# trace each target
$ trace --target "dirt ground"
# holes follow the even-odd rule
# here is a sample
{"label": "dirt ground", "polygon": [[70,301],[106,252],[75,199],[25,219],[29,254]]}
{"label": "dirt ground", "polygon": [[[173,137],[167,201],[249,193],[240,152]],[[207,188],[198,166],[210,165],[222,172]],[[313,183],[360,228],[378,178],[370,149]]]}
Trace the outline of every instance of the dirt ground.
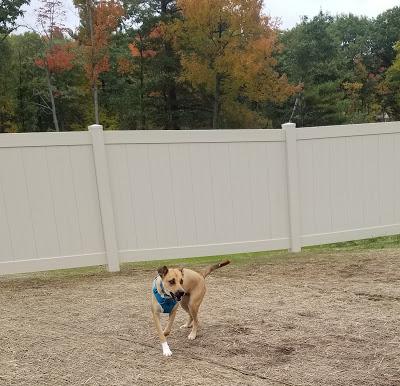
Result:
{"label": "dirt ground", "polygon": [[400,249],[378,251],[319,253],[305,252],[300,255],[243,264],[232,264],[207,277],[208,290],[200,312],[201,332],[194,342],[187,340],[188,330],[178,329],[185,319],[184,310],[179,310],[169,343],[174,356],[164,358],[150,315],[150,286],[155,272],[149,269],[127,268],[119,275],[101,274],[44,278],[36,275],[19,278],[0,278],[0,385],[292,385],[400,385]]}

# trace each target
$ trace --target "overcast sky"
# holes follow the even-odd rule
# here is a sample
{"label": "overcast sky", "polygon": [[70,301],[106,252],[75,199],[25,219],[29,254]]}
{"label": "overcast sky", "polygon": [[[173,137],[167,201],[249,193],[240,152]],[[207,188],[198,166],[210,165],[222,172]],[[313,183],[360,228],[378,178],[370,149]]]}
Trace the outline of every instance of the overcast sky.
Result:
{"label": "overcast sky", "polygon": [[[365,15],[370,17],[374,17],[386,10],[400,4],[400,0],[302,0],[265,0],[265,12],[271,16],[280,19],[282,28],[291,28],[299,22],[301,16],[305,15],[310,16],[314,16],[321,10],[328,12],[334,15],[342,13],[351,13],[359,15]],[[78,24],[78,20],[77,13],[72,3],[72,0],[63,0],[66,12],[65,25],[72,28]],[[31,0],[31,5],[25,8],[27,11],[25,17],[21,22],[33,27],[35,18],[34,14],[34,10],[40,4],[40,0]]]}
{"label": "overcast sky", "polygon": [[283,28],[290,28],[299,22],[300,17],[304,15],[311,16],[315,16],[320,10],[331,13],[333,15],[344,13],[350,13],[372,17],[374,17],[386,10],[400,4],[400,0],[305,0],[301,1],[297,0],[264,0],[265,10],[273,17],[280,17]]}

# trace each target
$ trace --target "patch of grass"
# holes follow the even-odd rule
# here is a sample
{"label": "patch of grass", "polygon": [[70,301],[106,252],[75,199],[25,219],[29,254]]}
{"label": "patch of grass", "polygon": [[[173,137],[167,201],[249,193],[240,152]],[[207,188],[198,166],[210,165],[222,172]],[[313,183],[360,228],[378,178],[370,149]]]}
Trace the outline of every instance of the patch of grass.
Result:
{"label": "patch of grass", "polygon": [[33,280],[39,282],[49,280],[56,280],[76,279],[80,277],[86,277],[95,276],[97,277],[110,276],[114,274],[107,271],[107,266],[87,266],[89,267],[75,268],[63,269],[38,272],[26,273],[9,275],[5,276],[0,276],[0,283],[12,280]]}
{"label": "patch of grass", "polygon": [[223,259],[228,259],[237,264],[244,264],[262,262],[272,262],[281,260],[289,257],[300,256],[311,252],[324,253],[328,253],[339,250],[346,251],[352,251],[373,249],[394,248],[400,248],[400,235],[396,235],[352,241],[320,245],[307,247],[303,247],[301,253],[297,254],[291,253],[286,250],[234,254],[213,256],[199,257],[153,261],[126,263],[122,264],[122,271],[134,268],[139,269],[153,269],[162,265],[173,266],[177,266],[181,265],[188,266],[194,266],[212,264]]}
{"label": "patch of grass", "polygon": [[225,255],[208,256],[176,259],[159,260],[124,263],[121,270],[122,272],[130,269],[131,268],[145,270],[149,269],[154,270],[155,267],[159,267],[163,265],[172,266],[179,266],[181,265],[187,267],[198,266],[202,266],[215,263],[227,259],[236,264],[246,264],[250,262],[264,262],[269,261],[269,262],[281,259],[291,255],[287,250],[279,250],[277,251],[269,251],[246,253],[231,254]]}
{"label": "patch of grass", "polygon": [[301,253],[295,254],[285,250],[234,254],[213,256],[197,257],[178,259],[159,260],[125,263],[121,264],[121,272],[113,273],[108,272],[105,266],[97,266],[33,273],[13,275],[6,277],[0,277],[0,282],[5,280],[24,279],[44,280],[51,279],[76,279],[80,277],[88,277],[92,276],[101,277],[107,277],[121,275],[129,275],[136,271],[155,271],[160,266],[164,265],[171,266],[200,267],[220,261],[224,259],[228,259],[236,265],[252,264],[257,263],[263,264],[268,263],[277,263],[291,257],[300,257],[312,254],[317,254],[331,253],[334,251],[339,251],[348,252],[360,250],[368,250],[388,248],[400,248],[400,235],[389,236],[338,243],[328,244],[309,247],[304,247]]}
{"label": "patch of grass", "polygon": [[370,249],[398,248],[400,248],[400,235],[395,235],[391,236],[388,236],[359,240],[328,244],[302,248],[306,250],[319,251],[323,252],[329,250],[329,251],[336,250],[352,251]]}
{"label": "patch of grass", "polygon": [[136,271],[151,271],[156,273],[157,268],[164,265],[173,266],[195,267],[197,268],[218,262],[227,258],[236,265],[242,265],[252,263],[256,263],[277,262],[286,258],[291,255],[296,256],[290,253],[286,250],[275,251],[233,254],[227,255],[208,256],[187,258],[160,260],[142,261],[136,262],[122,263],[120,272],[108,272],[106,266],[96,266],[48,271],[22,274],[16,274],[3,277],[0,276],[0,281],[7,281],[19,279],[24,280],[34,280],[38,282],[49,280],[73,280],[82,277],[89,277],[94,276],[98,278],[122,275],[128,275],[132,274]]}

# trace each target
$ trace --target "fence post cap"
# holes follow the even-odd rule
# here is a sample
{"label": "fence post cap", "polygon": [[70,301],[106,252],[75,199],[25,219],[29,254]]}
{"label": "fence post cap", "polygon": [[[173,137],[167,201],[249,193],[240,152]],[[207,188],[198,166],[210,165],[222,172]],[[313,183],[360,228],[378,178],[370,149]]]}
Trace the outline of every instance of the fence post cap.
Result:
{"label": "fence post cap", "polygon": [[103,130],[103,126],[99,124],[95,124],[88,126],[89,131]]}
{"label": "fence post cap", "polygon": [[286,123],[282,124],[282,129],[292,129],[296,128],[296,124],[291,122]]}

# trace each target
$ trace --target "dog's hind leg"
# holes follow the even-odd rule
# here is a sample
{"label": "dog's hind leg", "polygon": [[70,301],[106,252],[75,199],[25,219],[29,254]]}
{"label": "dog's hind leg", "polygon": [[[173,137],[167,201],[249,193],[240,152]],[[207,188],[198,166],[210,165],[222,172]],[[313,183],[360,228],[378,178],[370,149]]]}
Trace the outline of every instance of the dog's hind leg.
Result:
{"label": "dog's hind leg", "polygon": [[190,297],[188,294],[184,295],[180,303],[183,309],[187,312],[188,316],[188,321],[179,328],[187,328],[192,327],[192,317],[189,311],[189,307],[188,305]]}
{"label": "dog's hind leg", "polygon": [[172,326],[177,312],[178,306],[177,304],[173,309],[169,315],[169,317],[167,325],[164,330],[163,333],[165,337],[169,335],[171,331]]}
{"label": "dog's hind leg", "polygon": [[205,293],[205,287],[203,287],[196,295],[192,294],[188,306],[190,314],[193,320],[193,325],[192,330],[188,337],[189,340],[193,340],[196,338],[199,325],[198,318],[198,312]]}
{"label": "dog's hind leg", "polygon": [[190,340],[194,340],[196,337],[199,324],[198,319],[198,308],[188,306],[190,307],[190,312],[192,320],[192,330],[188,336],[189,341]]}
{"label": "dog's hind leg", "polygon": [[191,328],[193,325],[193,319],[189,313],[188,321],[184,324],[180,326],[181,330],[183,328]]}

